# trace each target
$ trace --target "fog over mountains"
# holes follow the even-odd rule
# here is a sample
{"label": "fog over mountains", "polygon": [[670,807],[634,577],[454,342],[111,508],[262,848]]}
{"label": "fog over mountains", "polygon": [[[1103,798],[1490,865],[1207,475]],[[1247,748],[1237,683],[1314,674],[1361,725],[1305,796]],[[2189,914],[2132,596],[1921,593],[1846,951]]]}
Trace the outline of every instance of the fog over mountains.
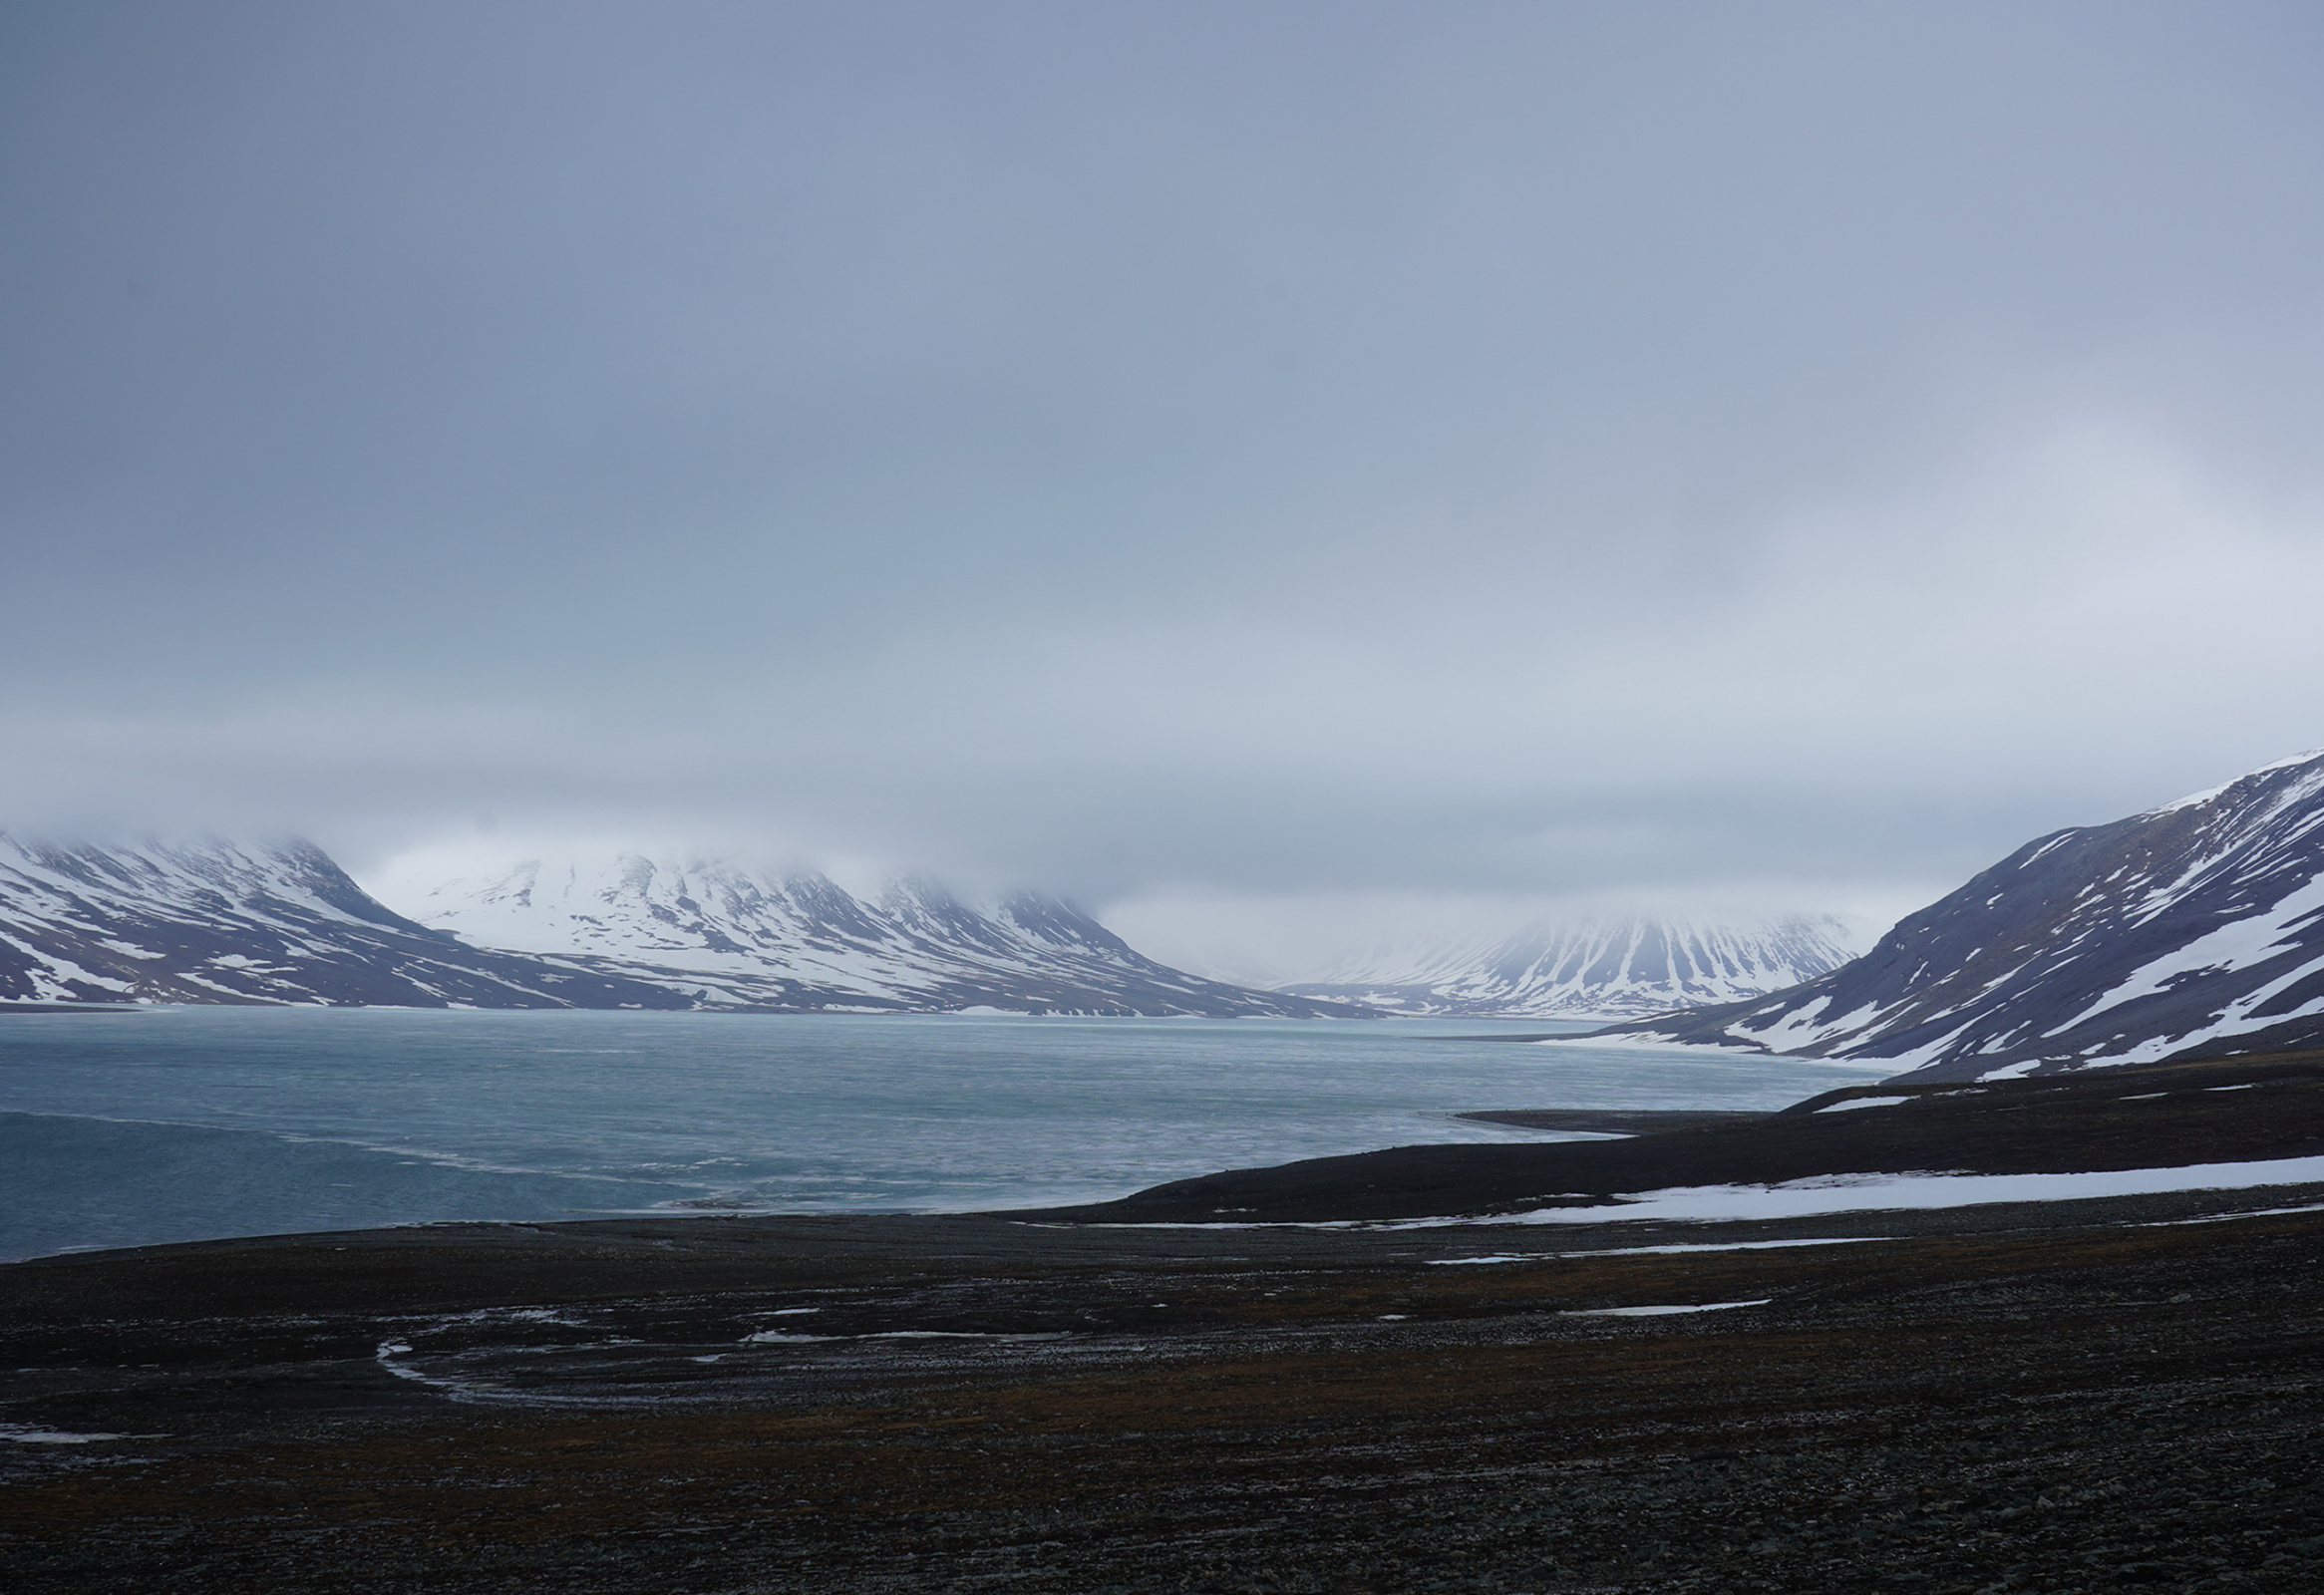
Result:
{"label": "fog over mountains", "polygon": [[591,855],[533,859],[450,880],[382,882],[381,890],[427,927],[470,942],[550,957],[564,965],[655,982],[711,1007],[885,1011],[990,1008],[1022,1011],[1348,1018],[1362,1012],[1346,1004],[1275,994],[1198,977],[1146,958],[1075,906],[1053,896],[1016,891],[988,905],[970,905],[933,880],[901,877],[868,898],[855,896],[819,872],[765,870],[716,856],[606,852]]}
{"label": "fog over mountains", "polygon": [[211,842],[110,846],[0,838],[0,1000],[706,1009],[806,1012],[935,1011],[1312,1017],[1406,1014],[1636,1017],[1606,1034],[1837,1059],[1886,1061],[1923,1079],[1946,1080],[2324,1045],[2324,753],[2309,753],[2136,816],[2041,836],[1887,932],[1868,954],[1848,960],[1845,923],[1826,917],[1616,915],[1540,924],[1508,937],[1398,942],[1275,992],[1203,977],[1149,958],[1069,902],[1029,891],[972,903],[927,880],[902,878],[861,896],[815,872],[762,870],[720,857],[616,851],[536,858],[451,878],[384,882],[375,898],[311,843]]}
{"label": "fog over mountains", "polygon": [[2032,840],[1933,905],[1905,917],[1864,957],[1787,992],[1624,1028],[1644,1038],[1750,1048],[1808,1057],[1892,1061],[1911,1078],[1935,1081],[2062,1072],[2087,1066],[2324,1046],[2324,751],[2265,766],[2222,786],[2111,823],[2060,830]]}
{"label": "fog over mountains", "polygon": [[1609,916],[1535,925],[1514,935],[1408,938],[1325,971],[1330,977],[1269,989],[1189,973],[1144,955],[1081,909],[1052,895],[1019,891],[972,903],[928,878],[898,877],[860,895],[812,870],[762,868],[715,854],[597,850],[467,865],[451,876],[423,859],[364,888],[312,843],[209,840],[106,845],[0,838],[0,1001],[38,1001],[694,1009],[806,1012],[998,1012],[1302,1017],[1446,1015],[1623,1018],[1766,994],[1843,963],[1845,926],[1831,918]]}
{"label": "fog over mountains", "polygon": [[877,1012],[986,1009],[1039,1013],[1356,1017],[1366,1010],[1208,981],[1148,960],[1066,902],[1022,893],[979,911],[926,882],[899,883],[876,903],[861,902],[819,875],[762,876],[731,866],[621,856],[584,865],[532,863],[492,879],[445,884],[422,899],[436,926],[399,914],[364,891],[326,854],[306,841],[252,844],[220,840],[124,846],[0,839],[0,1001],[40,1001]]}
{"label": "fog over mountains", "polygon": [[1401,943],[1342,963],[1324,978],[1285,985],[1287,992],[1354,1002],[1408,1014],[1519,1015],[1557,1018],[1634,1017],[1764,996],[1840,967],[1863,945],[1847,922],[1831,915],[1757,915],[1737,911],[1718,914],[1595,913],[1540,921],[1505,937],[1447,937]]}

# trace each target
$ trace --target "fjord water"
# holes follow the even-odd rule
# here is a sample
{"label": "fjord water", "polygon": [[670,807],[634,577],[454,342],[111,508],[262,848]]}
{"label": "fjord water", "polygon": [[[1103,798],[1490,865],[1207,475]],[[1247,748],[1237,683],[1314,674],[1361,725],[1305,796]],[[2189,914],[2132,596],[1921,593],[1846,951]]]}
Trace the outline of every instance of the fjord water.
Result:
{"label": "fjord water", "polygon": [[460,1219],[548,1220],[643,1211],[941,1211],[1101,1199],[1198,1172],[1420,1142],[1504,1140],[1525,1135],[1449,1117],[1460,1111],[1514,1108],[1769,1109],[1880,1071],[1702,1050],[1487,1043],[1458,1037],[1586,1027],[1527,1022],[1226,1020],[156,1007],[130,1012],[0,1016],[0,1258],[155,1242]]}

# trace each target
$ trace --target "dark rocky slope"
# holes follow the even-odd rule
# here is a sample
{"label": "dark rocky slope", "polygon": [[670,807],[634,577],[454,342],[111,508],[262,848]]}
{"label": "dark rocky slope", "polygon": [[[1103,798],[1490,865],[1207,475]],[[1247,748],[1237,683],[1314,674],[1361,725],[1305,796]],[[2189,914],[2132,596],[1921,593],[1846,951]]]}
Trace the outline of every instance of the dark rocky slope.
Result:
{"label": "dark rocky slope", "polygon": [[2324,1045],[2324,754],[2311,754],[2254,772],[2216,790],[2112,823],[2062,830],[2030,842],[1950,895],[1900,921],[1871,952],[1835,971],[1770,997],[1631,1023],[1606,1032],[1815,1057],[1891,1060],[1912,1079],[1953,1080]]}

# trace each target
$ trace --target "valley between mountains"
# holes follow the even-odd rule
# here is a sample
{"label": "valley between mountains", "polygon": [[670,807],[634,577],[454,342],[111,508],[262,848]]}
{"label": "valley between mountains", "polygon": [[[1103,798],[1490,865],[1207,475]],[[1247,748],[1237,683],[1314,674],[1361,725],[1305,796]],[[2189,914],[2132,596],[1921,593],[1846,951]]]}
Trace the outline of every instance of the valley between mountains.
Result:
{"label": "valley between mountains", "polygon": [[814,871],[765,869],[716,855],[619,853],[532,858],[478,875],[400,879],[384,889],[398,908],[364,890],[321,849],[306,841],[45,842],[0,836],[0,1004],[67,1001],[879,1013],[987,1010],[1044,1014],[1309,1018],[1456,1015],[1614,1019],[1772,993],[1845,962],[1847,926],[1826,917],[1594,915],[1537,924],[1506,938],[1403,945],[1333,972],[1334,980],[1265,989],[1197,976],[1145,956],[1080,908],[1053,895],[1023,891],[972,904],[932,879],[904,875],[860,896]]}
{"label": "valley between mountains", "polygon": [[2041,836],[1891,929],[1859,957],[1841,920],[1813,916],[1582,915],[1495,939],[1401,944],[1275,991],[1200,977],[1148,958],[1072,903],[1030,891],[972,904],[930,880],[903,876],[864,898],[812,871],[767,871],[713,856],[619,854],[526,860],[502,872],[399,885],[400,913],[364,890],[308,842],[106,845],[0,837],[0,1004],[55,1001],[693,1009],[775,1012],[999,1012],[1361,1018],[1387,1014],[1592,1017],[1617,1021],[1591,1038],[1892,1063],[1918,1080],[1952,1081],[2324,1044],[2324,755],[2307,753],[2136,816]]}
{"label": "valley between mountains", "polygon": [[400,912],[363,890],[323,851],[305,842],[104,845],[0,838],[0,1004],[57,1001],[691,1009],[803,1012],[952,1011],[1358,1018],[1387,1014],[1591,1016],[1617,1022],[1589,1038],[1890,1063],[1919,1080],[1953,1081],[2324,1045],[2324,754],[2305,754],[2141,814],[2036,838],[1851,956],[1844,923],[1815,916],[1586,915],[1492,940],[1403,944],[1275,991],[1208,979],[1149,959],[1072,903],[1026,891],[974,904],[925,879],[902,877],[864,898],[812,871],[766,871],[716,857],[628,854],[536,859],[471,878],[399,883]]}

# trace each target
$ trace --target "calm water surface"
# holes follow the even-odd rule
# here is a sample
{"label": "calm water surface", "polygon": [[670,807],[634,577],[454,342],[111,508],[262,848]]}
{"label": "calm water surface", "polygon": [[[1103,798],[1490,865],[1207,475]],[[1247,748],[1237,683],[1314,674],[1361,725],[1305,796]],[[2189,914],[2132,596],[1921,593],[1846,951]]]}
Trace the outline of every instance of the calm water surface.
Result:
{"label": "calm water surface", "polygon": [[1687,1050],[1492,1044],[1451,1038],[1553,1029],[1540,1021],[1245,1021],[193,1008],[156,1008],[127,1014],[0,1015],[0,1258],[148,1242],[453,1219],[546,1219],[641,1211],[952,1210],[1105,1198],[1191,1173],[1417,1142],[1526,1138],[1447,1116],[1490,1108],[1774,1108],[1878,1071]]}

